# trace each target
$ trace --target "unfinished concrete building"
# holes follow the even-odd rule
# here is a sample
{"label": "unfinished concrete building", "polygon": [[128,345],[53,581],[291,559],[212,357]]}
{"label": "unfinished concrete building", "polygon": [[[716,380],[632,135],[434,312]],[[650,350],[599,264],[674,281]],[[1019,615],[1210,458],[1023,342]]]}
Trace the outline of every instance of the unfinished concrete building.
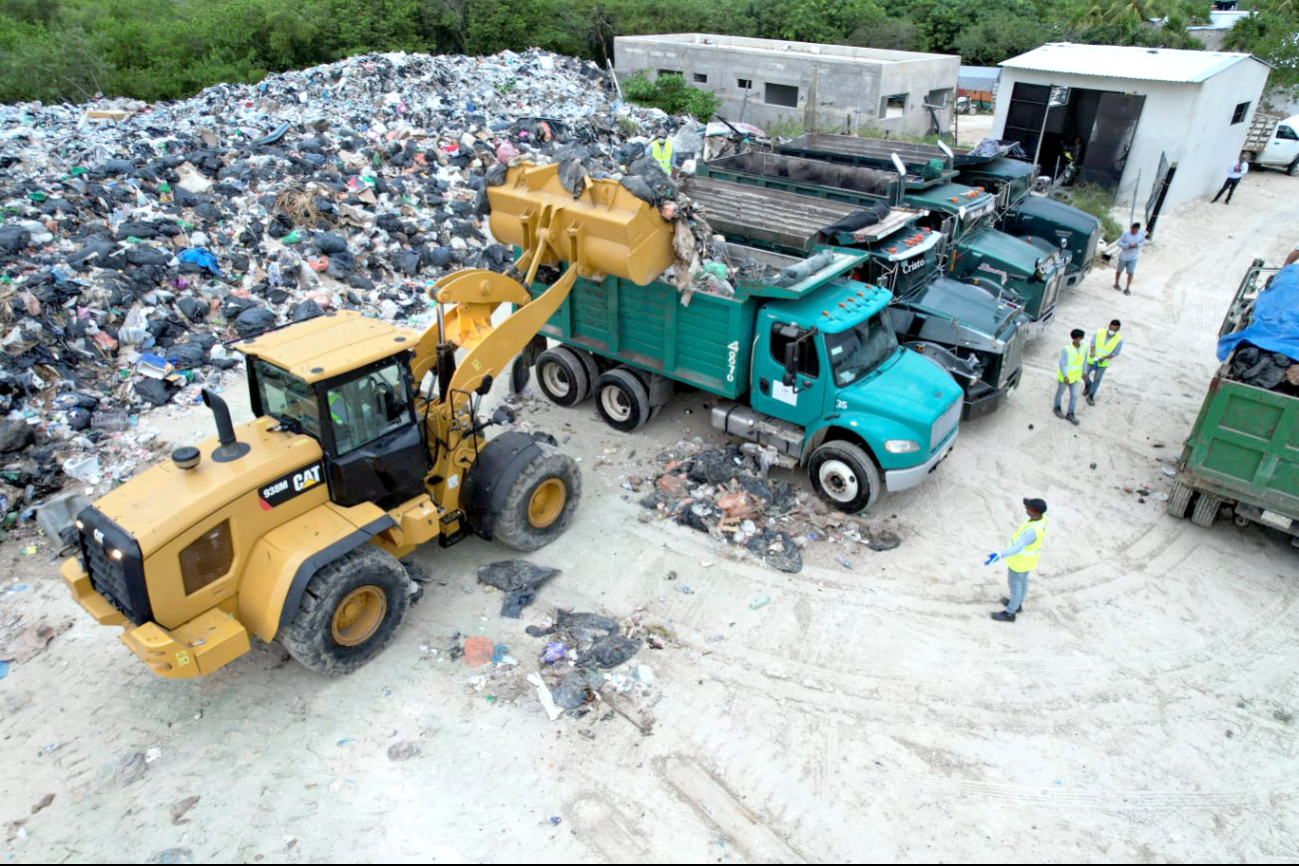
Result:
{"label": "unfinished concrete building", "polygon": [[809,130],[855,132],[866,130],[917,135],[948,129],[960,64],[958,56],[693,33],[616,37],[615,42],[615,72],[621,80],[643,69],[653,77],[666,74],[683,75],[687,84],[713,92],[723,99],[719,115],[729,120],[762,126],[791,121]]}

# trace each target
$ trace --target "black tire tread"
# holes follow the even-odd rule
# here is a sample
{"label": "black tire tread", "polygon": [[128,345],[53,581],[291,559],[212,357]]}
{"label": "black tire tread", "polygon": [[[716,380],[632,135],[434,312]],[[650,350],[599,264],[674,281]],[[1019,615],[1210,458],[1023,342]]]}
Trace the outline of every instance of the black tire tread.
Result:
{"label": "black tire tread", "polygon": [[[852,514],[867,512],[878,499],[883,485],[882,475],[871,456],[862,448],[854,443],[844,440],[831,440],[820,445],[813,453],[808,461],[808,476],[814,490],[825,503],[837,510]],[[863,502],[861,495],[851,503],[839,503],[822,491],[817,471],[820,465],[819,456],[833,456],[850,463],[858,464],[858,476],[864,476],[869,489]]]}
{"label": "black tire tread", "polygon": [[[494,539],[521,551],[533,551],[545,546],[562,534],[571,521],[581,498],[581,474],[577,462],[570,456],[547,443],[537,442],[540,453],[515,480],[506,496],[500,513],[494,516],[492,535]],[[533,491],[542,481],[556,476],[564,481],[568,493],[567,500],[560,515],[550,527],[538,529],[530,525],[527,517],[528,505]]]}
{"label": "black tire tread", "polygon": [[[598,413],[610,427],[621,432],[633,432],[641,428],[649,421],[651,414],[648,390],[639,377],[626,368],[615,368],[601,375],[593,388]],[[617,387],[627,395],[632,405],[632,415],[627,422],[614,421],[606,414],[601,395],[605,387]]]}
{"label": "black tire tread", "polygon": [[[563,346],[557,346],[539,354],[535,363],[538,387],[549,400],[557,405],[568,408],[574,407],[584,401],[592,393],[592,384],[588,378],[586,366],[574,351]],[[550,363],[556,363],[563,366],[573,384],[573,392],[561,399],[552,394],[547,390],[543,373],[543,366]]]}
{"label": "black tire tread", "polygon": [[[296,614],[280,631],[278,638],[292,657],[311,670],[328,675],[339,675],[350,673],[375,657],[393,640],[410,605],[409,579],[407,571],[400,561],[386,552],[367,543],[328,563],[311,577]],[[342,647],[334,643],[330,629],[330,619],[335,605],[351,590],[366,584],[379,585],[387,591],[389,612],[373,638],[358,647]]]}

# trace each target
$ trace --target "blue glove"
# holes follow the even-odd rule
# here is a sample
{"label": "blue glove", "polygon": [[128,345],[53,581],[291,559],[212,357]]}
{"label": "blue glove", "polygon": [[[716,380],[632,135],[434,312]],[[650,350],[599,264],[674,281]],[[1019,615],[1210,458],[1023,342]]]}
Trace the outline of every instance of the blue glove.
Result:
{"label": "blue glove", "polygon": [[994,553],[989,554],[985,562],[985,566],[990,565],[1000,559],[999,554],[994,552]]}

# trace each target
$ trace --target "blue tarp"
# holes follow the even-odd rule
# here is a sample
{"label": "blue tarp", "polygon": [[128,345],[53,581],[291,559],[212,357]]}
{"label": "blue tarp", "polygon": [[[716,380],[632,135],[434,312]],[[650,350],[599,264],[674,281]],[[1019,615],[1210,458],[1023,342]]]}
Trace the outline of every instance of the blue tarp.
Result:
{"label": "blue tarp", "polygon": [[1218,342],[1217,355],[1219,360],[1225,360],[1238,343],[1247,341],[1265,351],[1282,353],[1294,359],[1299,359],[1299,261],[1280,270],[1273,278],[1270,286],[1256,297],[1254,308],[1253,322],[1241,331],[1223,336]]}

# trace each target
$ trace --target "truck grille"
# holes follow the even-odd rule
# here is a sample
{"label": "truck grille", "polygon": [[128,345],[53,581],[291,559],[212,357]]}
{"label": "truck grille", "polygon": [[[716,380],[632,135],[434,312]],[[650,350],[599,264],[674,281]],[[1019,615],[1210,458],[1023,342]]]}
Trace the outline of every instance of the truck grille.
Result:
{"label": "truck grille", "polygon": [[931,453],[937,449],[958,424],[963,404],[962,400],[956,400],[932,426],[929,449]]}
{"label": "truck grille", "polygon": [[1003,357],[997,384],[998,389],[1003,388],[1009,379],[1022,364],[1022,356],[1027,333],[1026,328],[1018,328],[1008,342]]}

